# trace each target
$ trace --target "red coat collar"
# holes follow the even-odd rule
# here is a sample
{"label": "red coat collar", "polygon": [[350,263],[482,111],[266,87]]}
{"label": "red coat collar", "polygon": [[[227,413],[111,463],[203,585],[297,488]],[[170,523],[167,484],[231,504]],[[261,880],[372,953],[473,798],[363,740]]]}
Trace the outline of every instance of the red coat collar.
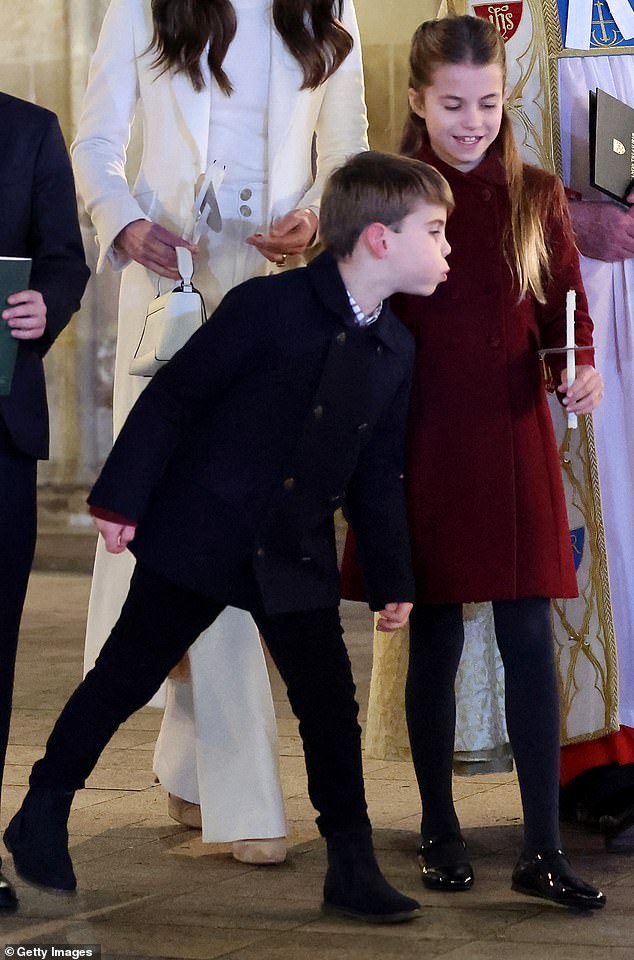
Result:
{"label": "red coat collar", "polygon": [[468,178],[492,185],[507,186],[507,178],[505,169],[502,163],[500,150],[495,144],[490,148],[487,154],[476,168],[466,173],[460,171],[438,158],[428,143],[424,143],[418,153],[417,158],[432,165],[442,173],[450,183],[455,183],[460,180]]}

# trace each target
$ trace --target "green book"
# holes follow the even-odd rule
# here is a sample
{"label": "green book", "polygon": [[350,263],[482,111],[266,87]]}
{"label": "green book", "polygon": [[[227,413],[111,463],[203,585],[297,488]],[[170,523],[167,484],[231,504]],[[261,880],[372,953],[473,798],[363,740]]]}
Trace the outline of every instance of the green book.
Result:
{"label": "green book", "polygon": [[18,347],[18,340],[12,336],[8,323],[1,316],[3,311],[8,307],[7,298],[13,293],[20,292],[29,288],[31,265],[31,259],[25,258],[0,257],[0,396],[6,396],[10,393]]}

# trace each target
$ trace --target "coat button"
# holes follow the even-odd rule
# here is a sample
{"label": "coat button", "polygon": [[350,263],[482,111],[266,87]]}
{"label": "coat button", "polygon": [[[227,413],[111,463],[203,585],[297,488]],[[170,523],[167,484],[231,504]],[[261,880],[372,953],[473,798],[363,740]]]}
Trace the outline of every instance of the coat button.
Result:
{"label": "coat button", "polygon": [[323,416],[324,410],[323,405],[317,404],[313,409],[313,416],[315,420],[321,420]]}
{"label": "coat button", "polygon": [[486,188],[482,190],[481,195],[482,200],[486,201],[490,201],[492,198],[492,193],[490,189]]}
{"label": "coat button", "polygon": [[241,200],[246,201],[250,199],[252,195],[251,188],[246,187],[241,190],[239,195]]}
{"label": "coat button", "polygon": [[383,347],[380,343],[376,348],[376,352],[378,355],[382,355],[383,351]]}
{"label": "coat button", "polygon": [[294,477],[287,477],[283,482],[283,486],[286,491],[292,491],[295,487],[296,482]]}
{"label": "coat button", "polygon": [[492,349],[496,349],[500,347],[501,341],[499,337],[495,336],[489,336],[488,339],[488,344]]}
{"label": "coat button", "polygon": [[368,427],[368,423],[362,423],[358,425],[357,424],[356,431],[360,433],[367,431]]}
{"label": "coat button", "polygon": [[240,214],[245,217],[251,216],[252,212],[251,207],[246,204],[242,204],[239,209]]}
{"label": "coat button", "polygon": [[259,547],[256,551],[256,556],[261,559],[265,557],[266,553],[264,549],[265,548]]}
{"label": "coat button", "polygon": [[346,335],[345,331],[343,331],[336,335],[336,342],[340,345],[344,345],[346,341]]}

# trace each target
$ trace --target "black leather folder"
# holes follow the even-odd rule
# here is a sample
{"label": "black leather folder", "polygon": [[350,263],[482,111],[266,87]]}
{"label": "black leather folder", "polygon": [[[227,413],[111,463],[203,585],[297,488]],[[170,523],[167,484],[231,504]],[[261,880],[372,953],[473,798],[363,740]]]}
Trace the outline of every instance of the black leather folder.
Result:
{"label": "black leather folder", "polygon": [[634,187],[634,109],[601,89],[590,91],[590,177],[592,185],[615,200],[626,204],[626,197]]}

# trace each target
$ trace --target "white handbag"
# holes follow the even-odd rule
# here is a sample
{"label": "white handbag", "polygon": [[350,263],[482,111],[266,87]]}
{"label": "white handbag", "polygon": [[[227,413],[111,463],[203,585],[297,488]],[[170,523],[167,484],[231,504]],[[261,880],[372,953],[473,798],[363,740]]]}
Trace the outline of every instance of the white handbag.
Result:
{"label": "white handbag", "polygon": [[193,273],[193,261],[190,251],[184,247],[176,247],[178,269],[181,279],[180,285],[170,292],[155,297],[149,304],[141,336],[129,367],[129,373],[136,376],[151,377],[185,344],[190,337],[207,320],[204,302],[201,295],[191,284]]}

